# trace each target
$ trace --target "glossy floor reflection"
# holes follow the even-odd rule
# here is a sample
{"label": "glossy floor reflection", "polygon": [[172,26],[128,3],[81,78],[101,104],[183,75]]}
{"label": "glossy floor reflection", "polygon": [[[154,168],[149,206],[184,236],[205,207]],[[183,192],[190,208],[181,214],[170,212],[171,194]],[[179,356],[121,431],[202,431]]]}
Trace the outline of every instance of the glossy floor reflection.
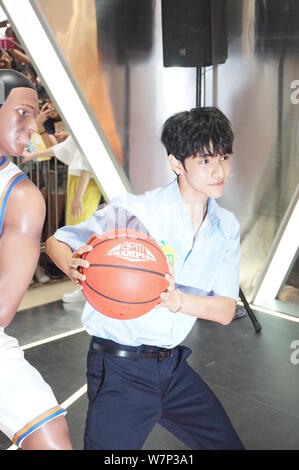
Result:
{"label": "glossy floor reflection", "polygon": [[[228,328],[210,322],[198,321],[185,342],[194,351],[189,360],[190,365],[197,370],[222,402],[243,442],[248,449],[299,449],[299,405],[298,400],[299,378],[299,365],[290,359],[294,351],[291,345],[294,340],[299,340],[299,324],[262,313],[256,313],[263,327],[261,335],[256,335],[248,317],[233,321]],[[58,340],[27,349],[25,353],[27,359],[41,372],[45,379],[52,387],[60,404],[85,384],[85,366],[89,335],[83,331]],[[81,304],[64,307],[60,301],[47,305],[19,312],[12,325],[7,329],[7,333],[16,336],[22,345],[81,327],[80,320]],[[74,449],[82,449],[85,416],[87,405],[86,393],[69,407],[67,417]],[[144,444],[144,449],[162,449],[173,450],[186,448],[183,444],[157,424]],[[0,448],[4,449],[10,447],[10,441],[0,433]]]}

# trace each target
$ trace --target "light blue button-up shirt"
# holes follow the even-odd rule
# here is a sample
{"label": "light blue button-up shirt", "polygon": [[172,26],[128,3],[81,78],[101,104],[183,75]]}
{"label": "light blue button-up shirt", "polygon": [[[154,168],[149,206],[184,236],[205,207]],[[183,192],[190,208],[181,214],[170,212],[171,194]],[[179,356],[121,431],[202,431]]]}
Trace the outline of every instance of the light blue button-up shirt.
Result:
{"label": "light blue button-up shirt", "polygon": [[[160,245],[165,253],[174,265],[176,287],[183,292],[202,296],[217,295],[226,296],[238,300],[240,249],[239,223],[232,213],[218,205],[214,199],[209,198],[207,214],[196,236],[189,213],[182,199],[177,181],[175,180],[168,185],[148,192],[143,195],[126,194],[114,198],[109,205],[98,211],[87,221],[74,226],[63,227],[55,233],[55,238],[67,244],[74,250],[85,244],[94,233],[99,234],[115,228],[131,228],[143,231],[147,230]],[[108,317],[95,310],[87,301],[82,316],[82,322],[88,333],[92,335],[112,340],[118,343],[134,346],[145,344],[168,348],[174,347],[183,341],[189,333],[197,318],[187,314],[170,312],[167,308],[158,306],[143,316],[128,320],[119,320]]]}

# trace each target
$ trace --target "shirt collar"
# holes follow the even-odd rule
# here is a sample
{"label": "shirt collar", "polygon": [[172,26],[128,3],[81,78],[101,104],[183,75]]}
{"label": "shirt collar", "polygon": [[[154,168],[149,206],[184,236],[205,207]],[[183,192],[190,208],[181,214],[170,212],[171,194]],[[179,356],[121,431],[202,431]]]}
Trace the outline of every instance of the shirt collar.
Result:
{"label": "shirt collar", "polygon": [[[209,232],[213,230],[216,225],[222,232],[221,227],[221,221],[220,216],[219,207],[216,201],[212,198],[208,198],[207,213],[203,225],[204,225],[203,229],[209,231]],[[176,179],[167,186],[167,198],[170,203],[178,204],[181,216],[189,219],[191,224],[190,216],[184,204],[179,187],[177,179]]]}

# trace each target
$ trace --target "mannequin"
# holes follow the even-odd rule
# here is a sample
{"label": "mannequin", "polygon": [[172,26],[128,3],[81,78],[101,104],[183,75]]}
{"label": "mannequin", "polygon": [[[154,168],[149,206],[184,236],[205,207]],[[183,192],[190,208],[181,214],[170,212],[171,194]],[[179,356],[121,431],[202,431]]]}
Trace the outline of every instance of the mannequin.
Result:
{"label": "mannequin", "polygon": [[39,257],[41,232],[45,216],[45,205],[43,197],[37,188],[18,167],[9,161],[3,154],[18,156],[22,154],[32,134],[36,129],[35,119],[38,113],[38,96],[32,83],[23,75],[13,70],[0,70],[0,359],[0,429],[19,447],[30,450],[71,449],[67,424],[64,416],[66,412],[58,404],[51,389],[38,372],[25,359],[16,339],[5,334],[4,330],[11,322],[32,278]]}

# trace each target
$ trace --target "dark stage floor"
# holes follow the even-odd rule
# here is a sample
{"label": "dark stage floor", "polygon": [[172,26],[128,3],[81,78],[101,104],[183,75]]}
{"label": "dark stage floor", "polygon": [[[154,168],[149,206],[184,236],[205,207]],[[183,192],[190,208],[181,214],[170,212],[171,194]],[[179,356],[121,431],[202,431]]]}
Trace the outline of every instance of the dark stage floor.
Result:
{"label": "dark stage floor", "polygon": [[[261,313],[256,313],[263,328],[261,335],[256,335],[250,320],[246,317],[234,321],[227,327],[204,321],[198,321],[184,344],[192,348],[193,353],[189,359],[190,366],[197,370],[221,401],[229,415],[234,426],[247,449],[299,449],[299,364],[292,364],[291,359],[292,350],[291,343],[295,340],[299,340],[299,323],[294,322]],[[87,333],[80,331],[75,334],[26,349],[25,356],[40,372],[53,389],[58,400],[61,404],[85,384],[85,366],[89,337]],[[22,346],[39,340],[81,328],[80,315],[82,304],[67,305],[67,311],[59,301],[39,307],[19,312],[11,326],[5,331],[17,338]],[[69,406],[67,417],[74,449],[82,449],[85,416],[87,405],[86,393]],[[157,424],[144,444],[144,449],[168,450],[187,449],[183,444]],[[12,443],[0,432],[0,449],[7,449]]]}

